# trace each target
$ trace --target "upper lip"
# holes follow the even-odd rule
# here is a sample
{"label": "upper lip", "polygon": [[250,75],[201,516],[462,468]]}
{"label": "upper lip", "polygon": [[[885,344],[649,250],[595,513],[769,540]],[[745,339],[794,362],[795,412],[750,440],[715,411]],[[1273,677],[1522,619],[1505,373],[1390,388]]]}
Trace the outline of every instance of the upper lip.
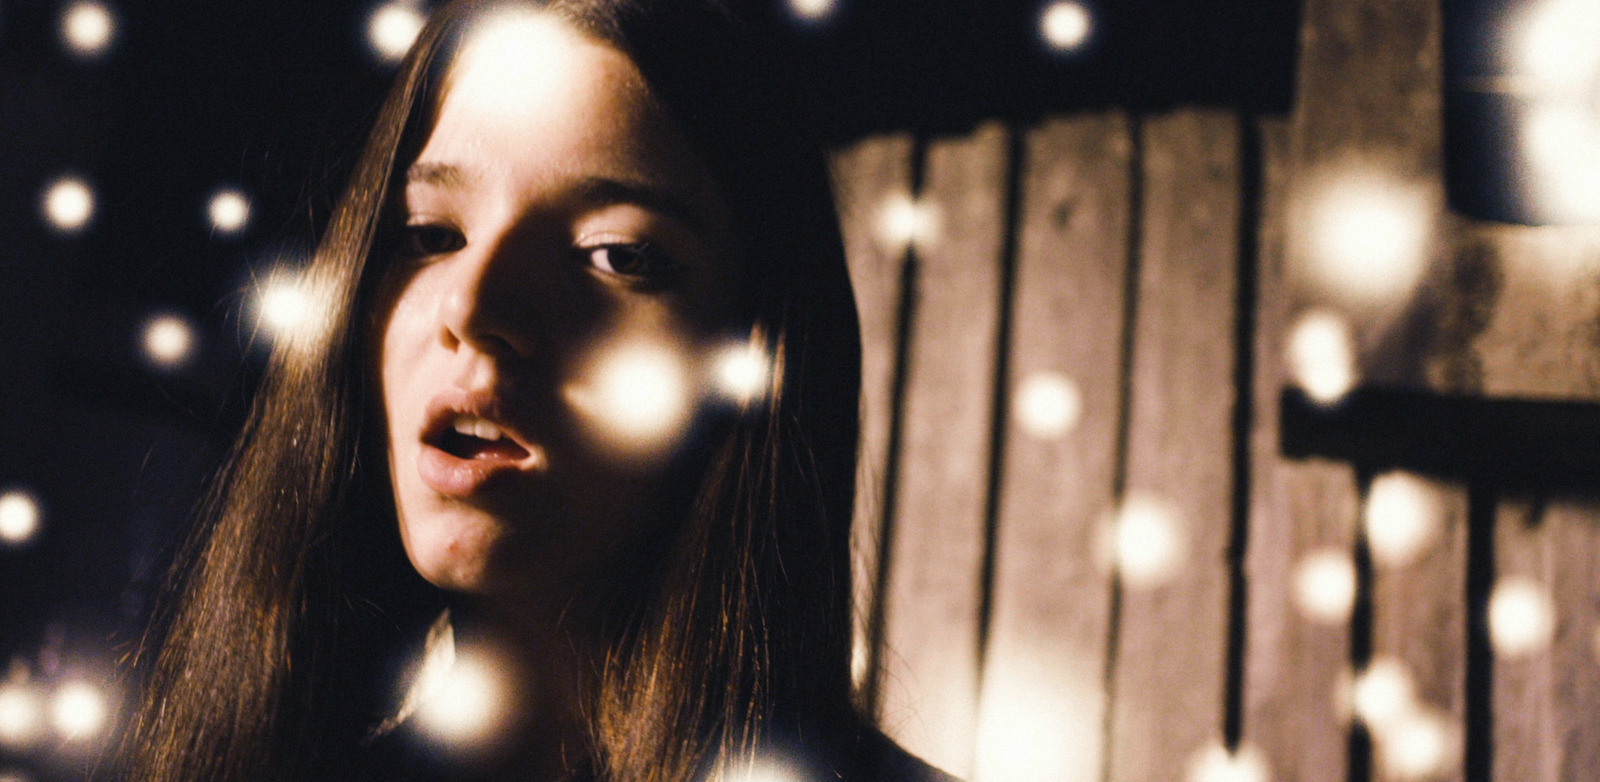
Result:
{"label": "upper lip", "polygon": [[492,391],[485,389],[470,390],[457,387],[451,387],[435,395],[429,402],[425,411],[425,422],[420,438],[423,443],[436,446],[461,416],[472,416],[480,418],[498,427],[506,437],[531,454],[541,451],[534,441],[518,429],[501,397]]}

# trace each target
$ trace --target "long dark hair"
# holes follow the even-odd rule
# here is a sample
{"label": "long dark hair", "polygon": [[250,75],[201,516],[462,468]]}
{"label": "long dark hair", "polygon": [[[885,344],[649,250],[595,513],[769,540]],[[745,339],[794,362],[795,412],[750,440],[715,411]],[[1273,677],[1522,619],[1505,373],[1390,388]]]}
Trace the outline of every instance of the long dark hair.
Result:
{"label": "long dark hair", "polygon": [[[849,534],[856,462],[860,350],[857,321],[825,165],[817,146],[802,136],[734,15],[714,0],[514,0],[543,10],[629,55],[707,164],[735,212],[749,324],[772,358],[772,390],[759,402],[732,412],[697,449],[684,514],[667,528],[666,552],[649,568],[644,599],[605,621],[610,644],[586,696],[595,768],[605,778],[635,782],[695,779],[773,751],[797,752],[846,775],[859,722],[851,702]],[[362,776],[361,736],[374,721],[379,699],[360,697],[361,687],[385,675],[370,662],[438,604],[400,552],[379,424],[370,418],[375,390],[366,355],[395,186],[429,130],[442,68],[474,14],[505,1],[462,0],[436,12],[406,60],[305,277],[328,316],[322,328],[276,347],[266,379],[207,516],[176,563],[172,596],[153,630],[145,696],[125,738],[122,772],[140,780],[239,780]]]}

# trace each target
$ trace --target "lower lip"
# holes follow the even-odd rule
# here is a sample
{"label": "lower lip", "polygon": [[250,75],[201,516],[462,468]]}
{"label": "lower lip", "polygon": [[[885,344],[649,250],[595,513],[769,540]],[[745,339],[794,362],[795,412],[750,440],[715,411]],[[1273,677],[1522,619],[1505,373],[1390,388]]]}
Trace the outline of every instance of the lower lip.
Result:
{"label": "lower lip", "polygon": [[493,482],[521,471],[519,462],[494,457],[465,459],[425,444],[418,455],[417,466],[419,475],[424,484],[442,495],[454,497],[466,497],[482,491]]}

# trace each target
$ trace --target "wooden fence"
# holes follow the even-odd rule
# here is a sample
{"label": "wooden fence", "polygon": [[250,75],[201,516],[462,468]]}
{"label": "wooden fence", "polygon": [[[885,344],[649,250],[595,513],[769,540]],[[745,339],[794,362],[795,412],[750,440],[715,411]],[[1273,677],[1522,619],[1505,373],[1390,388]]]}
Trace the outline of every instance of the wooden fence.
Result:
{"label": "wooden fence", "polygon": [[[1405,446],[1366,459],[1315,446],[1287,448],[1280,426],[1289,410],[1319,410],[1299,396],[1286,351],[1307,313],[1338,313],[1356,377],[1409,392],[1424,412],[1480,402],[1474,421],[1496,421],[1511,396],[1576,400],[1576,421],[1596,421],[1600,376],[1600,240],[1593,229],[1522,228],[1469,222],[1441,208],[1437,4],[1420,0],[1307,0],[1296,105],[1289,118],[1257,118],[1209,108],[1139,116],[1111,110],[1014,127],[990,123],[961,138],[872,137],[837,152],[834,171],[863,325],[865,422],[858,532],[859,678],[891,734],[932,762],[971,780],[1319,782],[1416,779],[1542,782],[1600,779],[1600,506],[1560,498],[1600,471],[1579,466],[1575,483],[1501,485],[1494,471],[1437,469],[1473,454],[1409,461]],[[1324,221],[1316,195],[1339,170],[1379,171],[1423,211],[1413,259],[1421,271],[1388,300],[1350,298],[1317,276]]]}

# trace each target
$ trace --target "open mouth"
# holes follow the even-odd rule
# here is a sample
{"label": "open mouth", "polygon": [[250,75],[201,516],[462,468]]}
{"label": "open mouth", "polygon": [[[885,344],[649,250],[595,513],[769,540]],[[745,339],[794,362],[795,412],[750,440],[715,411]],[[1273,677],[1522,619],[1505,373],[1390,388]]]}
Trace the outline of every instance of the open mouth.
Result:
{"label": "open mouth", "polygon": [[492,459],[520,461],[530,456],[529,451],[506,435],[500,427],[484,419],[469,415],[460,415],[445,429],[436,436],[430,444],[455,457],[467,460]]}

